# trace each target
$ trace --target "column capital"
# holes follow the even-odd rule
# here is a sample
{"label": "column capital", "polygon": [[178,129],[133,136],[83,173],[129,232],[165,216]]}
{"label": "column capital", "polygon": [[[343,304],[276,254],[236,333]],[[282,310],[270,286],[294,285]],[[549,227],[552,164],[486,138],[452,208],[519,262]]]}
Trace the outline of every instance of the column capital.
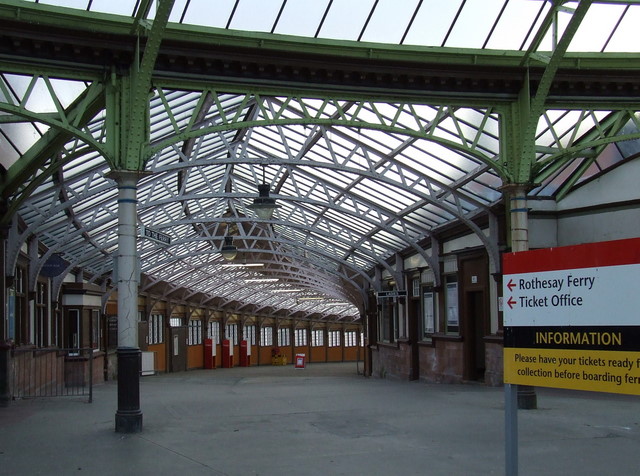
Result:
{"label": "column capital", "polygon": [[535,187],[535,185],[530,183],[507,183],[499,187],[499,190],[504,194],[514,195],[517,194],[527,193]]}
{"label": "column capital", "polygon": [[118,183],[122,183],[123,181],[136,182],[140,180],[141,178],[149,176],[154,173],[150,171],[126,170],[111,170],[104,176],[107,178],[115,181]]}

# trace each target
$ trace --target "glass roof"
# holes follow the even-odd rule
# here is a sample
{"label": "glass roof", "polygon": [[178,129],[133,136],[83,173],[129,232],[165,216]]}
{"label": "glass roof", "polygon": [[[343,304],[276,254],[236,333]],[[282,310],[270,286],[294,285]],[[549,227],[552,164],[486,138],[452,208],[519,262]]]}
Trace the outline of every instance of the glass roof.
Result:
{"label": "glass roof", "polygon": [[[501,199],[502,177],[493,165],[501,161],[499,111],[489,105],[459,105],[459,101],[384,100],[311,94],[272,95],[196,85],[183,87],[153,79],[149,104],[150,157],[138,191],[138,224],[170,235],[171,246],[139,239],[143,292],[163,282],[166,294],[187,289],[206,303],[233,308],[240,312],[276,313],[286,310],[301,318],[322,318],[348,322],[361,318],[365,289],[372,285],[374,267],[391,270],[388,260],[406,249],[430,258],[417,244],[448,224],[486,213]],[[82,131],[75,140],[60,140],[50,126],[90,94],[96,83],[21,72],[1,72],[0,95],[5,106],[0,115],[0,162],[6,171],[26,157],[42,157],[42,165],[9,198],[23,197],[18,213],[30,232],[38,234],[46,246],[86,272],[89,279],[98,283],[110,275],[117,249],[117,189],[101,151],[107,142],[109,124],[102,104],[87,120],[65,117]],[[432,0],[217,0],[214,8],[209,0],[176,0],[169,19],[176,24],[317,39],[538,53],[553,51],[580,2],[564,2],[554,13],[551,2],[539,0],[467,0],[448,2]],[[532,196],[561,198],[574,187],[639,154],[638,140],[608,143],[586,155],[556,161],[556,157],[605,130],[636,135],[640,120],[636,110],[545,109],[537,125],[535,166],[538,182]],[[640,20],[639,2],[593,2],[569,46],[567,52],[639,52],[634,32]],[[153,20],[157,2],[140,0],[42,0],[11,3],[39,4]],[[258,219],[251,205],[263,181],[279,206],[270,220]],[[225,236],[232,236],[240,254],[234,263],[224,262],[219,252]],[[12,120],[12,110],[29,111],[29,120]]]}
{"label": "glass roof", "polygon": [[[412,45],[510,50],[527,50],[551,7],[551,2],[543,0],[460,0],[443,2],[439,0],[318,0],[311,2],[303,0],[216,0],[214,13],[210,0],[176,0],[170,16],[170,22],[245,31],[261,32],[315,38]],[[634,31],[640,20],[640,6],[635,1],[595,1],[568,51],[629,52],[637,51],[634,40]],[[30,0],[38,3],[119,15],[135,16],[141,5],[151,4],[147,18],[153,19],[157,3],[137,0]],[[565,1],[558,17],[559,35],[566,26],[572,9],[576,8],[578,1]],[[551,29],[545,35],[538,49],[544,51],[553,50],[554,33]]]}

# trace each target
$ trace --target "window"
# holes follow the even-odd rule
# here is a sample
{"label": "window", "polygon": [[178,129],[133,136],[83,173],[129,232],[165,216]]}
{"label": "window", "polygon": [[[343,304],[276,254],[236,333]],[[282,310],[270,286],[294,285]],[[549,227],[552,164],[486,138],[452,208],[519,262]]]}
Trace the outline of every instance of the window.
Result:
{"label": "window", "polygon": [[247,341],[248,345],[256,345],[256,330],[255,325],[247,325],[243,327],[243,338]]}
{"label": "window", "polygon": [[49,345],[49,329],[47,315],[48,317],[48,308],[47,304],[48,300],[47,285],[43,282],[37,282],[36,287],[35,330],[35,345],[38,347],[45,347]]}
{"label": "window", "polygon": [[295,346],[304,346],[308,345],[307,334],[307,329],[301,328],[303,329],[295,329]]}
{"label": "window", "polygon": [[328,333],[328,346],[331,347],[337,347],[341,345],[341,331],[339,330],[330,330]]}
{"label": "window", "polygon": [[324,333],[323,329],[316,329],[312,331],[312,346],[315,347],[319,347],[324,346]]}
{"label": "window", "polygon": [[202,320],[190,320],[188,324],[188,345],[202,345]]}
{"label": "window", "polygon": [[[53,315],[51,317],[52,332],[51,339],[51,344],[59,348],[64,348],[64,336],[63,332],[64,328],[63,317],[63,313],[61,308],[57,306],[53,307],[52,305],[52,311]],[[101,326],[100,331],[100,335],[102,339],[101,344],[103,349],[105,345],[102,325]],[[103,323],[101,317],[101,324]]]}
{"label": "window", "polygon": [[67,339],[67,347],[74,349],[78,349],[81,347],[80,336],[81,323],[80,320],[80,309],[70,309],[68,312]]}
{"label": "window", "polygon": [[260,345],[263,346],[272,346],[273,344],[273,328],[271,327],[262,327],[261,330],[260,341]]}
{"label": "window", "polygon": [[420,293],[420,280],[421,279],[417,278],[412,280],[412,297],[418,297],[419,299]]}
{"label": "window", "polygon": [[383,299],[380,301],[379,312],[379,321],[380,337],[383,342],[392,342],[396,340],[398,336],[398,306],[394,299]]}
{"label": "window", "polygon": [[445,295],[446,313],[446,322],[447,332],[454,333],[458,333],[459,331],[458,295],[458,285],[456,276],[446,276],[446,291]]}
{"label": "window", "polygon": [[238,345],[238,328],[237,324],[233,323],[235,324],[227,324],[225,330],[225,337],[229,340],[231,345]]}
{"label": "window", "polygon": [[360,346],[363,347],[365,346],[365,337],[364,332],[360,332]]}
{"label": "window", "polygon": [[15,276],[14,287],[9,289],[8,296],[8,324],[7,335],[9,339],[13,339],[18,345],[29,343],[29,334],[28,321],[26,313],[27,306],[26,285],[25,277],[26,273],[24,269],[20,267],[16,267],[16,272]]}
{"label": "window", "polygon": [[290,337],[290,330],[287,326],[283,328],[279,328],[278,331],[278,346],[290,346],[291,342]]}
{"label": "window", "polygon": [[149,319],[148,338],[148,344],[158,344],[163,343],[163,334],[164,320],[164,316],[160,314],[152,314]]}
{"label": "window", "polygon": [[357,333],[354,329],[350,331],[345,331],[344,336],[344,346],[347,347],[356,347],[357,345]]}
{"label": "window", "polygon": [[91,309],[91,347],[96,350],[99,350],[101,346],[102,336],[102,329],[100,323],[100,311],[97,309]]}
{"label": "window", "polygon": [[422,300],[422,339],[429,339],[435,331],[436,320],[435,317],[435,308],[436,297],[432,287],[426,287],[423,289]]}
{"label": "window", "polygon": [[170,320],[170,326],[173,327],[179,327],[183,326],[183,319],[180,317],[171,317]]}
{"label": "window", "polygon": [[212,339],[212,343],[215,345],[220,344],[220,322],[218,321],[211,321],[209,322],[208,331],[208,339]]}

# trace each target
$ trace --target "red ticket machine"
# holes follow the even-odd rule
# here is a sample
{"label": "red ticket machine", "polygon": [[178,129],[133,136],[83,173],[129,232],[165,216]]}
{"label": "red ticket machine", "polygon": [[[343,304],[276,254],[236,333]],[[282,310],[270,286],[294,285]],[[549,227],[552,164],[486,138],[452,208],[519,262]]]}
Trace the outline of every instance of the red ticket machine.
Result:
{"label": "red ticket machine", "polygon": [[222,368],[233,368],[233,359],[232,348],[228,339],[222,340]]}
{"label": "red ticket machine", "polygon": [[240,366],[243,367],[249,367],[250,365],[250,346],[249,346],[247,341],[243,339],[240,343]]}

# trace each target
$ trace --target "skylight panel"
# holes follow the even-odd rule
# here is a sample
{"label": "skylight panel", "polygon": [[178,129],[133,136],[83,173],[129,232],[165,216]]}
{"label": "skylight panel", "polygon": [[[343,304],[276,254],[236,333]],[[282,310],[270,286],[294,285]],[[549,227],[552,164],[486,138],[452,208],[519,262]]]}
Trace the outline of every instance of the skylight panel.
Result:
{"label": "skylight panel", "polygon": [[606,45],[604,51],[607,52],[638,52],[637,35],[637,28],[640,23],[640,5],[631,5],[622,18],[611,38]]}
{"label": "skylight panel", "polygon": [[320,180],[328,183],[335,189],[341,190],[347,188],[349,188],[353,180],[357,179],[358,175],[352,173],[326,168],[304,167],[308,174],[315,176]]}
{"label": "skylight panel", "polygon": [[186,24],[215,27],[220,28],[225,28],[234,6],[236,0],[216,0],[215,7],[215,15],[212,9],[211,0],[190,0],[187,10],[182,19],[182,23]]}
{"label": "skylight panel", "polygon": [[[391,248],[395,250],[400,250],[408,245],[408,241],[412,240],[412,237],[406,236],[406,240],[400,239],[400,238],[384,229],[380,229],[379,231],[374,234],[372,238],[373,238],[382,245],[374,245],[376,246],[380,246],[380,251],[387,251],[382,248]],[[403,231],[402,227],[398,227],[398,231],[402,232]]]}
{"label": "skylight panel", "polygon": [[323,1],[319,0],[317,1],[308,2],[300,1],[288,2],[282,13],[279,21],[273,33],[301,36],[306,37],[314,37],[326,9],[327,4],[327,0]]}
{"label": "skylight panel", "polygon": [[319,33],[319,37],[324,38],[347,40],[357,40],[360,34],[360,29],[365,23],[370,11],[376,0],[334,0],[322,26]]}
{"label": "skylight panel", "polygon": [[545,180],[545,181],[541,186],[536,188],[529,193],[532,196],[553,196],[555,193],[580,165],[580,160],[575,160],[569,162],[551,177]]}
{"label": "skylight panel", "polygon": [[70,8],[86,10],[89,2],[88,0],[38,0],[38,3]]}
{"label": "skylight panel", "polygon": [[393,186],[388,183],[384,182],[384,185],[374,180],[364,177],[358,184],[354,191],[361,197],[366,199],[373,200],[380,204],[383,209],[394,211],[398,211],[412,203],[416,197],[410,194],[410,192],[402,190],[398,187]]}
{"label": "skylight panel", "polygon": [[488,206],[491,202],[499,199],[501,195],[497,190],[487,187],[483,184],[474,180],[472,180],[459,189],[462,196],[468,195],[467,196],[477,202],[483,203]]}
{"label": "skylight panel", "polygon": [[504,5],[504,0],[467,0],[458,15],[448,36],[442,45],[448,47],[477,48],[482,48]]}
{"label": "skylight panel", "polygon": [[30,76],[7,74],[3,74],[2,77],[7,83],[10,89],[15,95],[13,99],[17,99],[25,108],[38,113],[58,112],[55,100],[58,101],[63,109],[69,106],[86,88],[85,82],[50,78],[49,80],[50,90],[42,76],[35,79]]}
{"label": "skylight panel", "polygon": [[486,44],[486,49],[507,50],[517,50],[526,49],[549,9],[550,3],[545,1],[519,0],[511,0],[506,5],[501,17]]}
{"label": "skylight panel", "polygon": [[406,216],[404,220],[407,223],[414,226],[416,229],[423,230],[422,233],[426,233],[429,229],[430,230],[440,222],[436,221],[426,208],[427,207],[421,207],[421,209],[416,211],[411,214]]}
{"label": "skylight panel", "polygon": [[80,158],[67,163],[63,167],[65,179],[65,182],[73,183],[77,176],[85,176],[87,172],[92,170],[101,171],[107,169],[103,158],[93,151]]}
{"label": "skylight panel", "polygon": [[324,214],[327,220],[340,226],[347,228],[353,232],[364,236],[370,233],[374,226],[356,215],[345,213],[341,210],[339,211],[332,209],[327,209]]}
{"label": "skylight panel", "polygon": [[[87,4],[91,4],[90,10],[92,11],[106,13],[129,16],[133,16],[134,5],[138,2],[118,0],[84,0],[85,8]],[[178,0],[175,2],[174,11],[181,4],[182,4],[187,0]]]}
{"label": "skylight panel", "polygon": [[271,0],[243,0],[238,3],[232,18],[229,24],[229,29],[263,32],[270,32],[280,10],[281,1]]}
{"label": "skylight panel", "polygon": [[[625,9],[625,5],[607,5],[599,4],[594,2],[590,7],[581,23],[579,28],[575,34],[568,49],[571,52],[599,52],[604,48],[611,33],[620,19]],[[619,35],[624,36],[626,35],[629,42],[633,42],[636,45],[634,51],[637,51],[637,29],[632,36],[630,30],[620,30]]]}
{"label": "skylight panel", "polygon": [[37,129],[31,123],[7,123],[0,125],[0,163],[6,170],[17,161],[19,157],[27,151],[41,136]]}
{"label": "skylight panel", "polygon": [[394,0],[380,0],[370,19],[366,29],[361,37],[361,41],[385,43],[395,44],[399,44],[409,24],[418,4],[418,0],[407,0],[402,2],[398,2]]}

